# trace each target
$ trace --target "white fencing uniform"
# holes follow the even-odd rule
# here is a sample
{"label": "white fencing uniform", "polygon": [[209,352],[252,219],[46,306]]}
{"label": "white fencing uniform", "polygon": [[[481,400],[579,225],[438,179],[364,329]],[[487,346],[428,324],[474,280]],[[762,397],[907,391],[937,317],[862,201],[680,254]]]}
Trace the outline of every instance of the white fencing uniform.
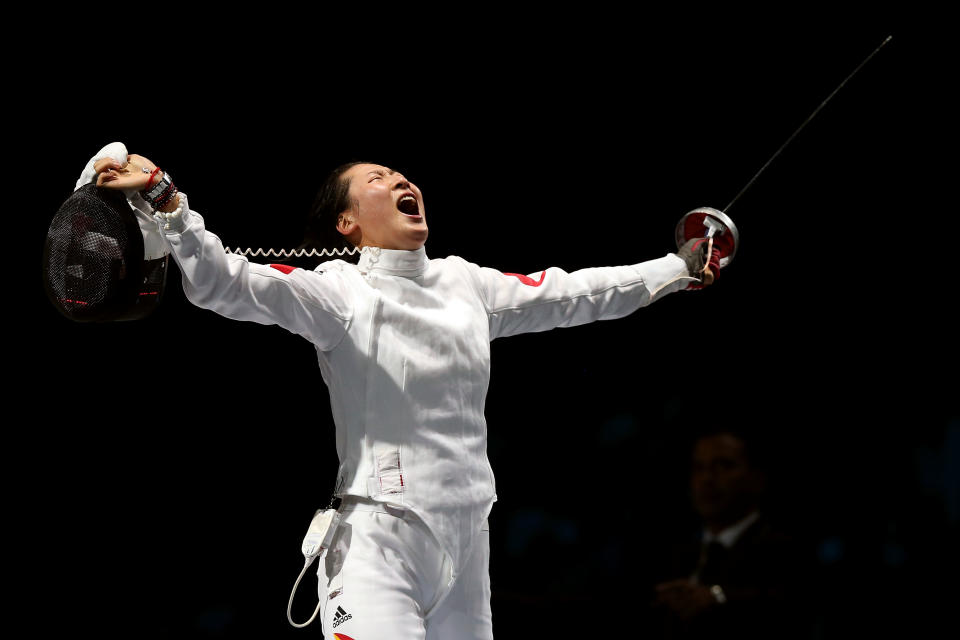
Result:
{"label": "white fencing uniform", "polygon": [[[484,408],[490,369],[490,341],[495,338],[625,316],[650,302],[652,292],[678,276],[688,276],[685,262],[674,254],[632,266],[594,268],[568,273],[554,267],[530,276],[506,274],[458,258],[428,259],[425,252],[364,248],[358,266],[334,259],[311,271],[250,263],[245,257],[225,253],[219,239],[205,229],[202,217],[190,210],[181,192],[182,217],[165,234],[182,273],[185,295],[195,304],[231,318],[281,326],[306,338],[316,346],[322,375],[329,388],[340,464],[335,493],[358,498],[346,501],[347,516],[332,550],[320,567],[320,597],[327,600],[323,615],[325,636],[363,640],[379,638],[492,638],[489,616],[488,537],[483,526],[496,498],[493,473],[487,458]],[[658,296],[686,287],[687,280],[665,286]]]}

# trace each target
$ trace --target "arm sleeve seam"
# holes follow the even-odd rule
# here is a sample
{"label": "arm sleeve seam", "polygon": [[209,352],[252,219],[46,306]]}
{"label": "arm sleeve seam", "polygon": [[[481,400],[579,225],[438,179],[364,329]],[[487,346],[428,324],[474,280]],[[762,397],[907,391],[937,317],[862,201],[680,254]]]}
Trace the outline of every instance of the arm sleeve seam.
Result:
{"label": "arm sleeve seam", "polygon": [[[325,309],[316,302],[312,294],[299,283],[290,278],[264,272],[255,274],[263,277],[268,278],[282,282],[287,282],[291,289],[295,289],[299,295],[299,299],[310,305],[313,308],[345,323],[349,323],[352,319],[352,312],[347,318],[341,315]],[[251,265],[257,263],[247,263]],[[241,258],[237,255],[236,258]]]}
{"label": "arm sleeve seam", "polygon": [[491,309],[488,301],[473,269],[468,262],[461,260],[461,265],[467,273],[471,283],[483,306],[489,318],[494,313]]}

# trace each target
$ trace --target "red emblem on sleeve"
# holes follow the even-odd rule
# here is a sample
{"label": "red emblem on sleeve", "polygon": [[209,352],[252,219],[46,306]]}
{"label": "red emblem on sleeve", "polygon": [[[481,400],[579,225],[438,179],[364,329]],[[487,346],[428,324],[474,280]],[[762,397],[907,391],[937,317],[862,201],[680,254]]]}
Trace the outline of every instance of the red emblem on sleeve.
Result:
{"label": "red emblem on sleeve", "polygon": [[539,281],[536,281],[529,277],[525,275],[513,273],[504,273],[504,275],[517,277],[523,284],[534,287],[537,287],[541,285],[545,279],[546,271],[542,271]]}
{"label": "red emblem on sleeve", "polygon": [[269,266],[282,272],[285,274],[289,274],[290,273],[297,268],[292,266],[280,264],[270,264]]}

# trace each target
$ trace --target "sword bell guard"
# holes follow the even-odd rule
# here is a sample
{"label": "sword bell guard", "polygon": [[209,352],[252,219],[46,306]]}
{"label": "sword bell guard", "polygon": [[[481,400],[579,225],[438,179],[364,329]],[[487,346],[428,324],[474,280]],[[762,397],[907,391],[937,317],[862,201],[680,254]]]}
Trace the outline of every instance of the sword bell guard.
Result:
{"label": "sword bell guard", "polygon": [[721,268],[728,266],[733,260],[739,244],[739,233],[731,218],[721,211],[710,207],[700,207],[689,212],[682,217],[676,226],[675,235],[677,248],[682,247],[689,239],[707,236],[712,228],[716,229],[713,234],[714,240],[714,246],[718,247],[722,252],[720,263]]}

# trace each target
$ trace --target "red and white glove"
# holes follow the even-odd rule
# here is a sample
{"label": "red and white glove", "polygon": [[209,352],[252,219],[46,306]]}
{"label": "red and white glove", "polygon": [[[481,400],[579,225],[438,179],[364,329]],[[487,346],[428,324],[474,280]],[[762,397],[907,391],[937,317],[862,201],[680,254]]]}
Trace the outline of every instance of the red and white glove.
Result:
{"label": "red and white glove", "polygon": [[720,268],[720,262],[722,251],[719,247],[715,245],[712,238],[694,238],[689,240],[678,250],[677,255],[685,261],[691,277],[697,278],[699,282],[692,283],[685,289],[690,290],[701,289],[712,284],[719,278]]}

